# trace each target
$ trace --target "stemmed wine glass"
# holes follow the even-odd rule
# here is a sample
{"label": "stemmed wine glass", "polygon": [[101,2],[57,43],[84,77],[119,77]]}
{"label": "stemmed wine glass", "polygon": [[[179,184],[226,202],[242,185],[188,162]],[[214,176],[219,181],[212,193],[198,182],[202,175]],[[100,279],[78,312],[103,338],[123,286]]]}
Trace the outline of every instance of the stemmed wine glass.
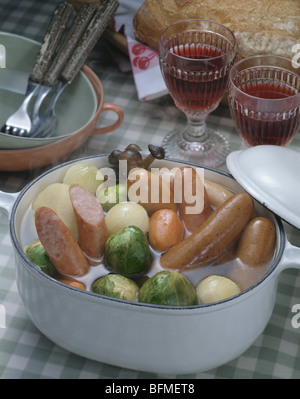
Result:
{"label": "stemmed wine glass", "polygon": [[182,131],[170,132],[164,139],[162,144],[168,157],[197,162],[203,165],[214,167],[221,165],[229,152],[229,143],[222,133],[216,131],[207,125],[205,121],[208,115],[217,108],[226,90],[229,71],[234,61],[236,40],[232,31],[220,24],[213,21],[194,19],[177,22],[166,28],[161,35],[160,42],[160,67],[168,90],[177,108],[184,112],[187,117],[187,124]]}

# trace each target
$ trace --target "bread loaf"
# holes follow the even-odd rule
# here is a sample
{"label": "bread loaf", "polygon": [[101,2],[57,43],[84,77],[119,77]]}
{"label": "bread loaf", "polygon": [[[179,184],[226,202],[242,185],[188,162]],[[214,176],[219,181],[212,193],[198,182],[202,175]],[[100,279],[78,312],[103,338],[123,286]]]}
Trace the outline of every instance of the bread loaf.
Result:
{"label": "bread loaf", "polygon": [[145,0],[134,17],[133,24],[134,32],[137,39],[158,51],[160,34],[165,27],[179,20],[194,18],[213,20],[223,24],[233,31],[237,40],[237,59],[257,54],[271,54],[284,56],[291,59],[295,54],[292,48],[296,43],[300,43],[300,0],[184,0]]}

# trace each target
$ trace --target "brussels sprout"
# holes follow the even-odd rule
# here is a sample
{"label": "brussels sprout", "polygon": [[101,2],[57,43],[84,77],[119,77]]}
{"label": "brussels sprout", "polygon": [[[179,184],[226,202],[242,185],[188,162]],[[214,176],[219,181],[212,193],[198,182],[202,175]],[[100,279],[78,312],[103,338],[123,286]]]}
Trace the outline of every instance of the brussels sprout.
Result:
{"label": "brussels sprout", "polygon": [[126,226],[118,232],[109,237],[105,245],[104,258],[105,263],[108,269],[114,272],[130,277],[138,276],[144,273],[149,268],[151,261],[151,254],[148,242],[145,235],[142,230],[135,226]]}
{"label": "brussels sprout", "polygon": [[32,243],[26,247],[25,252],[30,261],[40,268],[44,273],[50,276],[53,276],[55,272],[55,269],[50,259],[43,246],[39,240],[37,240]]}
{"label": "brussels sprout", "polygon": [[98,189],[97,188],[96,196],[98,200],[101,204],[103,208],[104,211],[107,212],[115,205],[120,202],[127,201],[127,192],[126,185],[124,184],[118,184],[114,186],[110,186],[103,189],[102,190],[100,185]]}
{"label": "brussels sprout", "polygon": [[135,282],[128,278],[124,276],[117,274],[109,274],[98,279],[93,283],[92,287],[92,291],[98,294],[116,298],[133,301],[137,301],[138,297],[139,287]]}
{"label": "brussels sprout", "polygon": [[197,304],[197,299],[196,290],[186,277],[175,271],[162,271],[157,273],[143,284],[140,289],[139,298],[140,302],[159,305],[174,306],[189,306]]}

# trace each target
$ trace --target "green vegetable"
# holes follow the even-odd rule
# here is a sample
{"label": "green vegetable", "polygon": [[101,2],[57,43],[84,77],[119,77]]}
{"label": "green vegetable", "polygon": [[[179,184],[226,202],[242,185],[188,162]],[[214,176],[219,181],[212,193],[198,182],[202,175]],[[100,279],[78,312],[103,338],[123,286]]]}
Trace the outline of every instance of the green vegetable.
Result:
{"label": "green vegetable", "polygon": [[108,269],[116,273],[124,275],[128,277],[136,277],[146,272],[151,263],[151,254],[148,242],[145,235],[140,228],[133,226],[127,226],[111,236],[110,236],[105,245],[104,258],[105,263]]}
{"label": "green vegetable", "polygon": [[97,191],[96,196],[98,200],[101,204],[103,208],[104,211],[107,212],[115,205],[120,202],[127,201],[127,192],[126,185],[124,184],[118,184],[114,186],[110,186],[103,189],[102,190],[100,185],[98,190]]}
{"label": "green vegetable", "polygon": [[98,279],[93,283],[92,287],[92,291],[98,294],[125,300],[136,301],[138,300],[138,296],[139,288],[135,282],[128,278],[124,276],[117,274],[108,274]]}
{"label": "green vegetable", "polygon": [[181,274],[175,271],[162,271],[157,273],[143,284],[140,289],[139,298],[140,302],[160,305],[173,306],[189,306],[197,304],[197,298],[196,291],[192,284]]}
{"label": "green vegetable", "polygon": [[39,240],[37,240],[32,243],[26,247],[25,252],[30,261],[40,268],[43,272],[50,276],[53,276],[55,272],[55,269],[50,259],[43,246]]}

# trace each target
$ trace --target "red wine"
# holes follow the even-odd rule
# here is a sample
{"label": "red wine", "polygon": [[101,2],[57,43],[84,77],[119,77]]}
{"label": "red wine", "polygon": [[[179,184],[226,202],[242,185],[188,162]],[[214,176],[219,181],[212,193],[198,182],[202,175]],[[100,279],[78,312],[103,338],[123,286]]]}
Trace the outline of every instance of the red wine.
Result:
{"label": "red wine", "polygon": [[[162,69],[164,78],[170,94],[179,109],[198,110],[205,110],[213,108],[217,106],[223,95],[226,88],[228,70],[226,60],[223,59],[224,51],[219,48],[213,46],[193,43],[188,43],[172,47],[170,52],[184,58],[178,57],[174,66],[174,57],[171,56],[167,58]],[[200,60],[204,62],[195,62],[195,60]]]}
{"label": "red wine", "polygon": [[252,96],[261,98],[266,99],[282,99],[296,94],[296,90],[292,87],[286,84],[281,84],[275,81],[265,81],[261,81],[255,82],[245,86],[239,87],[242,91]]}
{"label": "red wine", "polygon": [[289,85],[281,82],[274,82],[265,80],[261,80],[240,87],[240,90],[254,98],[248,97],[248,106],[244,108],[242,102],[234,104],[235,100],[229,97],[230,103],[230,109],[232,117],[235,121],[237,130],[239,134],[248,145],[252,146],[265,144],[272,145],[279,145],[283,146],[289,144],[294,137],[299,127],[300,119],[299,112],[299,107],[294,109],[287,109],[286,103],[283,104],[282,112],[278,113],[272,112],[272,106],[270,101],[270,112],[259,112],[260,110],[256,108],[257,98],[275,100],[285,99],[296,94],[296,89]]}

